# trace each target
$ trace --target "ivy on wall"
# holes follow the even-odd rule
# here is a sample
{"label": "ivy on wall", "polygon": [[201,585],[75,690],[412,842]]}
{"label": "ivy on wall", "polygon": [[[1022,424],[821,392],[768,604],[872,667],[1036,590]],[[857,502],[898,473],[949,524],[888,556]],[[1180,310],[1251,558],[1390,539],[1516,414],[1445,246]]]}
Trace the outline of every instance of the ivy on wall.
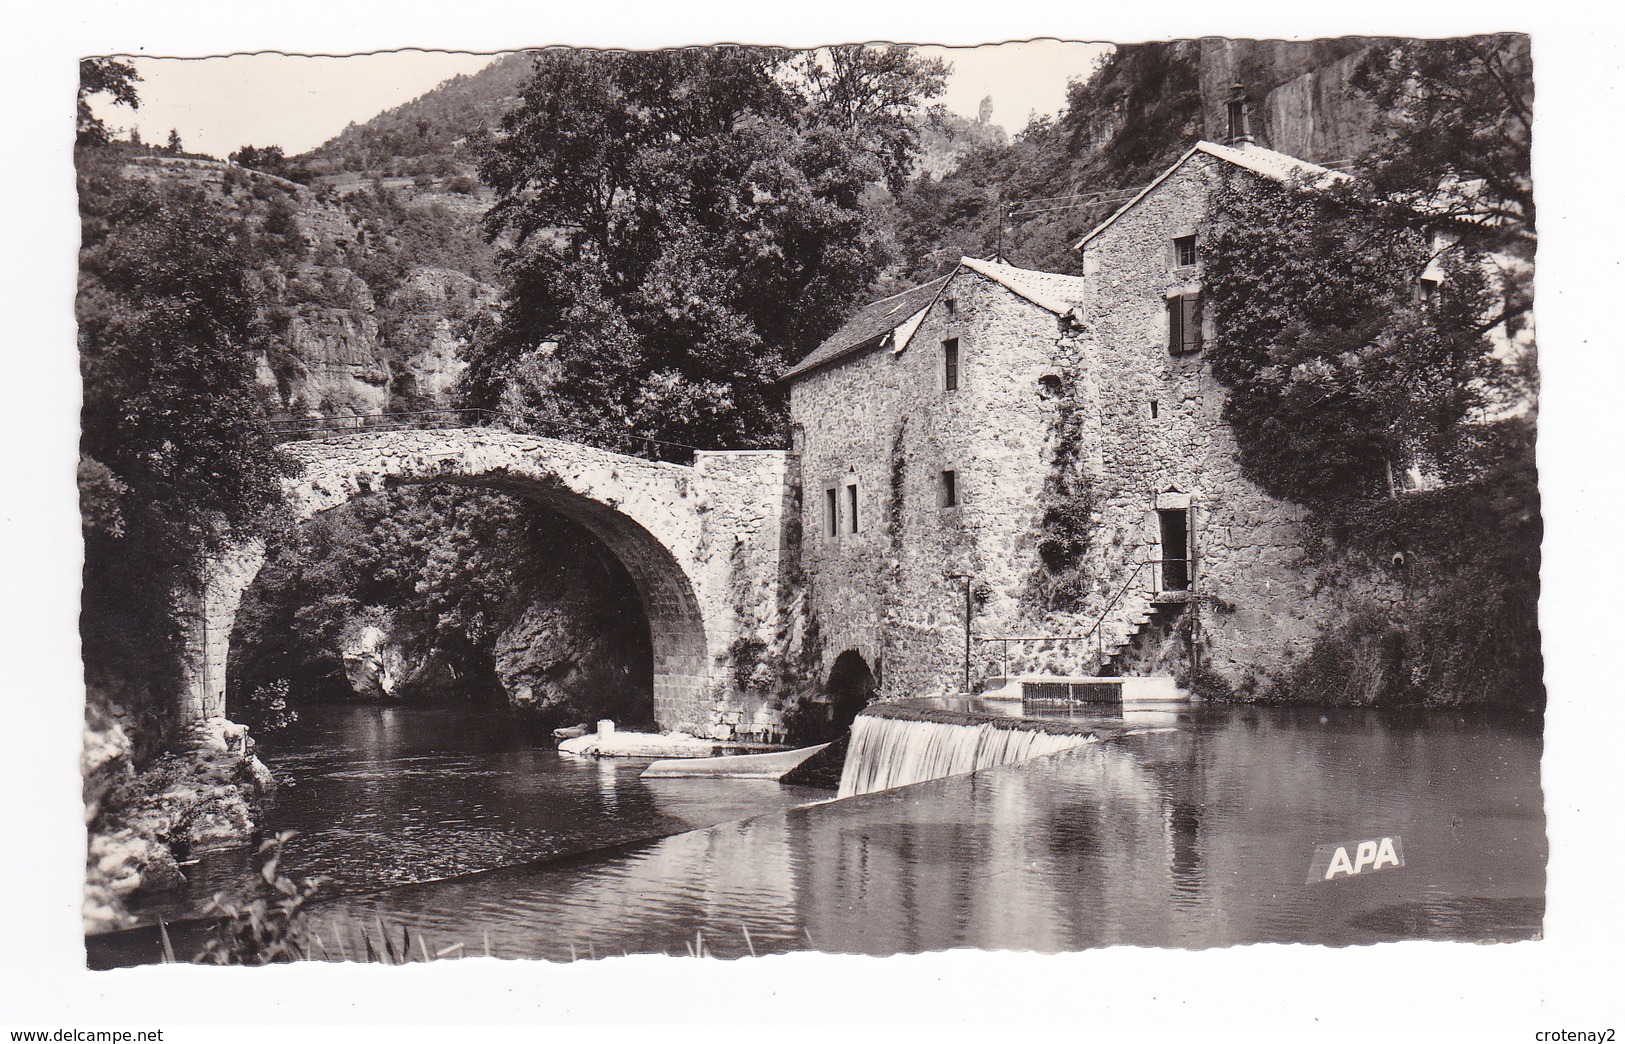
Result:
{"label": "ivy on wall", "polygon": [[1227,171],[1217,193],[1202,249],[1204,285],[1213,305],[1217,336],[1208,358],[1214,375],[1230,392],[1225,416],[1236,434],[1244,474],[1273,495],[1320,509],[1347,507],[1387,490],[1390,475],[1415,463],[1441,464],[1454,460],[1463,420],[1480,399],[1476,391],[1487,372],[1486,347],[1473,319],[1484,312],[1484,279],[1449,250],[1438,261],[1449,273],[1426,306],[1419,295],[1420,280],[1429,263],[1432,245],[1422,230],[1362,205],[1351,194],[1276,185],[1246,174]]}
{"label": "ivy on wall", "polygon": [[1028,590],[1029,600],[1046,611],[1080,611],[1091,591],[1092,579],[1087,568],[1087,556],[1091,547],[1098,503],[1086,462],[1081,459],[1083,416],[1074,394],[1078,381],[1074,367],[1065,373],[1054,422],[1054,451],[1039,501],[1040,519],[1036,547],[1039,561]]}
{"label": "ivy on wall", "polygon": [[[1524,377],[1494,358],[1486,334],[1503,309],[1486,274],[1483,246],[1454,238],[1437,241],[1416,214],[1363,203],[1354,192],[1316,192],[1229,173],[1217,193],[1202,249],[1205,282],[1217,330],[1207,361],[1229,393],[1225,415],[1236,436],[1243,472],[1269,494],[1310,507],[1309,526],[1339,563],[1382,573],[1403,593],[1400,606],[1355,602],[1347,619],[1324,627],[1310,653],[1260,697],[1310,703],[1485,705],[1531,711],[1544,705],[1537,612],[1541,530],[1532,412],[1488,424],[1477,409]],[[1427,466],[1441,488],[1406,493],[1393,480],[1412,464]],[[1419,292],[1419,280],[1431,262],[1442,278],[1427,301]]]}

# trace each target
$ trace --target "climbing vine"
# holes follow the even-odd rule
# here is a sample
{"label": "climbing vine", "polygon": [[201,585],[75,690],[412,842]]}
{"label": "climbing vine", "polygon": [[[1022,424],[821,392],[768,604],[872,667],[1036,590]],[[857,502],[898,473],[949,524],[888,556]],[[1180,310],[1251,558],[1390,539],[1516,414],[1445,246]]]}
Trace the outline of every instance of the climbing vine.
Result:
{"label": "climbing vine", "polygon": [[[1536,709],[1543,704],[1537,609],[1541,528],[1534,466],[1532,414],[1486,424],[1474,413],[1489,400],[1514,401],[1521,374],[1492,357],[1486,334],[1502,307],[1488,283],[1482,247],[1458,237],[1437,242],[1414,214],[1364,205],[1353,192],[1313,192],[1231,175],[1220,188],[1202,248],[1204,279],[1218,334],[1207,360],[1229,394],[1224,415],[1235,434],[1243,473],[1270,494],[1305,505],[1329,568],[1384,573],[1400,593],[1397,605],[1356,598],[1345,621],[1323,629],[1310,653],[1261,697],[1292,702],[1474,704]],[[1440,487],[1396,496],[1395,477],[1412,465],[1426,466]],[[1426,298],[1417,291],[1429,264],[1441,278]]]}
{"label": "climbing vine", "polygon": [[1037,541],[1038,564],[1029,589],[1029,600],[1046,610],[1070,611],[1080,609],[1090,593],[1091,581],[1086,565],[1098,505],[1092,479],[1081,456],[1083,419],[1075,394],[1077,372],[1067,372],[1054,421],[1054,453],[1040,498],[1040,520]]}
{"label": "climbing vine", "polygon": [[1202,249],[1205,282],[1218,334],[1208,356],[1214,375],[1230,391],[1226,415],[1238,441],[1241,466],[1248,477],[1273,495],[1321,509],[1345,508],[1387,490],[1389,477],[1414,463],[1448,463],[1486,370],[1486,348],[1475,320],[1484,313],[1484,281],[1450,249],[1438,259],[1448,274],[1426,306],[1418,293],[1432,245],[1422,230],[1361,205],[1350,193],[1311,191],[1230,173],[1216,194],[1213,218]]}

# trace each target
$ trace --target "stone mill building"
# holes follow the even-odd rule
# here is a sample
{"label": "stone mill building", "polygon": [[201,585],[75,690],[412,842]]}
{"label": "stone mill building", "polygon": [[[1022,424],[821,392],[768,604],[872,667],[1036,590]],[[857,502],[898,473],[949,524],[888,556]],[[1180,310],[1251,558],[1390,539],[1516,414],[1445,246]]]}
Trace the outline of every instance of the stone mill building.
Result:
{"label": "stone mill building", "polygon": [[1280,669],[1307,650],[1317,626],[1338,612],[1337,599],[1302,562],[1301,508],[1270,497],[1240,474],[1234,437],[1221,414],[1227,398],[1204,358],[1214,333],[1203,300],[1202,230],[1212,194],[1226,170],[1274,180],[1335,180],[1344,176],[1243,140],[1232,146],[1200,142],[1080,242],[1081,276],[1031,271],[998,261],[964,257],[948,275],[866,306],[787,374],[801,490],[801,568],[829,688],[873,685],[897,695],[970,688],[1001,675],[1189,674],[1193,663],[1235,685]]}

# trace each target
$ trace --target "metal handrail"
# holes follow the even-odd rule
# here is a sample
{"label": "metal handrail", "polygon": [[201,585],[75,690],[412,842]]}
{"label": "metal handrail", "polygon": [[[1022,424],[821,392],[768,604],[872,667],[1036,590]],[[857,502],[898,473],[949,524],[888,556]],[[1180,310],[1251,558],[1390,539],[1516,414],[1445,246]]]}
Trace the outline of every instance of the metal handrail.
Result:
{"label": "metal handrail", "polygon": [[1001,668],[1004,676],[1008,678],[1008,643],[1012,641],[1021,642],[1063,642],[1085,641],[1095,637],[1097,643],[1097,667],[1104,664],[1103,633],[1101,629],[1105,620],[1117,606],[1138,577],[1149,566],[1162,566],[1178,562],[1187,566],[1187,591],[1194,582],[1194,570],[1190,568],[1193,560],[1189,557],[1148,559],[1137,563],[1125,582],[1110,600],[1091,628],[1082,635],[1054,636],[977,636],[980,643],[1001,642]]}

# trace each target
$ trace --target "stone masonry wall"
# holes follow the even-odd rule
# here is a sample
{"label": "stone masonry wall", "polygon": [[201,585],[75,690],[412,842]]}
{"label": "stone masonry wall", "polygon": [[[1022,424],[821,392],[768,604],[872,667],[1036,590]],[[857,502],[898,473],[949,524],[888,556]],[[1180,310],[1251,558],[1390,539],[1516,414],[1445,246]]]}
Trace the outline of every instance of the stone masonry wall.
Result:
{"label": "stone masonry wall", "polygon": [[700,522],[697,561],[698,581],[708,603],[707,638],[713,671],[708,701],[672,715],[677,728],[717,738],[750,737],[781,734],[784,722],[779,709],[751,692],[741,692],[733,671],[736,648],[742,640],[782,656],[798,642],[794,575],[797,553],[795,532],[796,468],[793,455],[780,450],[755,451],[706,451],[696,454],[695,467]]}
{"label": "stone masonry wall", "polygon": [[[487,429],[368,433],[286,445],[304,470],[284,491],[295,518],[301,520],[393,483],[440,481],[482,485],[531,498],[587,528],[623,563],[644,600],[655,657],[655,717],[663,726],[723,735],[745,721],[747,709],[732,686],[732,649],[740,631],[779,629],[789,466],[785,453],[703,453],[694,467],[644,460],[577,444]],[[217,558],[192,609],[194,635],[182,705],[185,721],[223,723],[227,648],[237,605],[263,560],[262,547],[235,548]]]}
{"label": "stone masonry wall", "polygon": [[[1052,373],[1058,317],[975,272],[959,270],[901,354],[884,347],[803,376],[792,389],[792,414],[802,433],[804,562],[810,611],[819,624],[825,674],[841,652],[851,649],[863,654],[887,695],[907,695],[960,687],[964,666],[965,582],[948,574],[965,573],[989,600],[972,608],[976,633],[1012,614],[1014,592],[1031,569],[1035,504],[1057,403],[1043,396],[1041,378]],[[942,341],[959,338],[959,389],[945,390]],[[943,471],[957,474],[958,506],[943,503]],[[853,532],[848,485],[858,486],[858,526]],[[836,532],[831,534],[828,491],[835,490]],[[973,679],[980,675],[981,648],[973,649]]]}
{"label": "stone masonry wall", "polygon": [[[1199,154],[1088,245],[1083,256],[1087,283],[1066,321],[976,273],[961,268],[901,353],[879,346],[801,376],[790,389],[803,484],[804,566],[808,615],[817,623],[824,675],[840,653],[854,649],[871,665],[884,695],[913,695],[959,688],[964,668],[965,602],[962,573],[973,577],[971,687],[1005,668],[1017,673],[1094,673],[1104,652],[1134,636],[1157,605],[1164,630],[1154,634],[1158,670],[1184,670],[1189,657],[1172,626],[1193,626],[1203,662],[1238,687],[1282,671],[1355,602],[1399,605],[1399,578],[1350,563],[1318,566],[1305,559],[1303,508],[1270,497],[1240,474],[1234,437],[1222,414],[1227,397],[1199,354],[1169,353],[1166,299],[1201,288],[1201,266],[1178,266],[1173,238],[1201,233],[1220,161]],[[1063,399],[1080,413],[1079,451],[1096,504],[1080,600],[1066,611],[1043,608],[1035,598],[1043,492],[1054,461]],[[1195,597],[1167,595],[1159,559],[1193,556]],[[1189,547],[1163,548],[1158,508],[1188,510]],[[960,339],[960,388],[944,390],[941,344],[946,336]],[[942,504],[942,471],[958,475],[959,506]],[[1001,637],[1048,637],[1048,641],[981,641]],[[851,486],[857,489],[857,527],[852,526]]]}
{"label": "stone masonry wall", "polygon": [[[1307,650],[1317,626],[1344,611],[1338,585],[1352,582],[1366,596],[1397,599],[1397,586],[1381,575],[1342,579],[1305,562],[1301,507],[1271,498],[1240,474],[1234,437],[1222,414],[1227,394],[1212,376],[1202,354],[1173,355],[1168,352],[1166,297],[1201,288],[1201,266],[1177,267],[1173,237],[1200,233],[1222,161],[1198,155],[1084,248],[1084,269],[1099,291],[1081,317],[1083,356],[1090,361],[1100,405],[1100,528],[1110,550],[1105,568],[1125,572],[1133,560],[1165,557],[1155,510],[1159,494],[1172,506],[1188,495],[1198,601],[1185,611],[1199,614],[1198,626],[1213,667],[1237,685],[1255,673],[1276,673]],[[1152,590],[1149,582],[1138,594],[1147,601]],[[1214,335],[1209,319],[1206,340]]]}

